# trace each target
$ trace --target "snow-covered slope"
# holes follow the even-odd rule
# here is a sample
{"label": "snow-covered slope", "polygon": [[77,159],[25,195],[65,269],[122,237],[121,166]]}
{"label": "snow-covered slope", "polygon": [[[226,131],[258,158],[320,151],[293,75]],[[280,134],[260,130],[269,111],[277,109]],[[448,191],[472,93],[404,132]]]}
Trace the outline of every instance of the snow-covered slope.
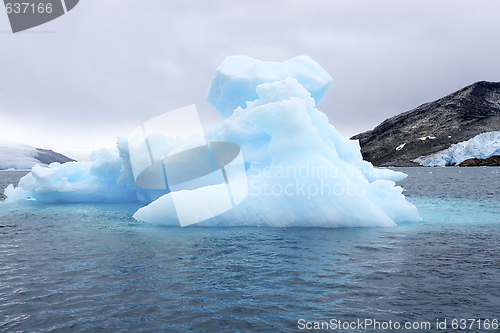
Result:
{"label": "snow-covered slope", "polygon": [[419,157],[419,158],[412,160],[424,166],[445,166],[457,164],[471,158],[477,158],[484,159],[496,155],[500,155],[500,131],[496,131],[494,132],[489,132],[480,134],[467,141],[461,142],[453,145],[449,148],[433,154]]}
{"label": "snow-covered slope", "polygon": [[47,165],[53,162],[65,163],[73,160],[61,154],[46,149],[42,149],[6,140],[0,140],[0,170],[9,169],[31,169],[35,164]]}
{"label": "snow-covered slope", "polygon": [[0,169],[28,169],[32,168],[36,163],[40,164],[40,161],[34,158],[39,154],[36,148],[26,145],[4,140],[0,140]]}

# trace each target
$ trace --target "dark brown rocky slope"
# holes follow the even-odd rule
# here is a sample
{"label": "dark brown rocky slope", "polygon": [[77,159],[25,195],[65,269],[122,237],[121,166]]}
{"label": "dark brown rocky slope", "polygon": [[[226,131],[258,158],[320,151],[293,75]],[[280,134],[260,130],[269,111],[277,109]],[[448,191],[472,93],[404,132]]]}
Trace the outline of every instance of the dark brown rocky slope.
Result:
{"label": "dark brown rocky slope", "polygon": [[416,108],[393,117],[386,120],[372,130],[355,135],[350,139],[358,139],[360,144],[363,158],[378,166],[418,166],[412,160],[416,158],[434,153],[448,148],[453,144],[468,140],[481,133],[500,130],[500,82],[490,82],[480,81],[447,96],[432,102],[424,104]]}
{"label": "dark brown rocky slope", "polygon": [[464,161],[459,164],[460,167],[468,167],[489,166],[500,166],[500,155],[495,155],[485,159],[475,158],[468,159]]}

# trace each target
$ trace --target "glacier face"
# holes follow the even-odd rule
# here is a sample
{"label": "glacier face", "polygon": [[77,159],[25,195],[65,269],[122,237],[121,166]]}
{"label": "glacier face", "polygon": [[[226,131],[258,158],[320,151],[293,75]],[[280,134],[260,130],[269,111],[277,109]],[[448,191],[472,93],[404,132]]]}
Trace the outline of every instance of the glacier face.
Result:
{"label": "glacier face", "polygon": [[[401,187],[394,184],[407,176],[402,173],[373,167],[371,163],[363,161],[358,142],[346,139],[330,124],[326,115],[316,109],[331,84],[331,78],[319,65],[307,57],[301,56],[282,63],[267,63],[243,56],[229,58],[219,67],[209,89],[207,100],[225,119],[203,131],[208,142],[233,142],[240,147],[247,168],[248,196],[238,205],[230,210],[197,224],[204,226],[225,226],[248,225],[279,226],[353,227],[394,226],[399,222],[420,220],[417,209],[404,198]],[[157,224],[180,225],[173,202],[172,193],[139,188],[135,183],[126,139],[119,139],[118,150],[100,150],[93,154],[90,163],[67,163],[63,165],[54,164],[47,168],[37,167],[20,181],[18,189],[11,186],[5,191],[9,201],[30,198],[43,201],[125,202],[138,201],[148,204],[134,214],[135,219]],[[199,208],[195,201],[187,203],[196,215]],[[213,201],[212,211],[223,211],[217,201]]]}
{"label": "glacier face", "polygon": [[414,160],[413,161],[423,166],[446,166],[458,164],[470,158],[477,158],[484,159],[496,155],[500,155],[500,131],[496,131],[494,132],[489,132],[480,134],[466,141],[455,144],[446,149],[430,155],[420,157]]}

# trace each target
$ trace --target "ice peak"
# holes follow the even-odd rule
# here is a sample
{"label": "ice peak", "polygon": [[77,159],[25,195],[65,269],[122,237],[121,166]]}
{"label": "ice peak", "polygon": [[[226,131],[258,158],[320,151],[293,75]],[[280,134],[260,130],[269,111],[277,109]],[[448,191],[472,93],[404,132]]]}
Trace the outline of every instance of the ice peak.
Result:
{"label": "ice peak", "polygon": [[270,83],[283,80],[290,77],[295,78],[311,95],[314,100],[316,106],[322,101],[328,90],[333,80],[327,72],[318,64],[307,56],[298,56],[282,63],[274,62],[266,62],[246,56],[232,56],[227,58],[216,70],[215,75],[211,83],[207,96],[207,102],[216,109],[220,116],[226,118],[230,116],[237,107],[246,108],[246,102],[250,102],[259,98],[256,89],[257,86],[264,83]]}

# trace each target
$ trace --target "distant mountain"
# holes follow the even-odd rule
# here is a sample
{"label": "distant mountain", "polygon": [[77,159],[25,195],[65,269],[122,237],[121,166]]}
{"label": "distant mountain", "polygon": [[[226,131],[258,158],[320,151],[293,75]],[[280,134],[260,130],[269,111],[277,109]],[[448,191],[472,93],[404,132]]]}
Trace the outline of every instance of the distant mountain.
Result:
{"label": "distant mountain", "polygon": [[500,82],[490,82],[480,81],[447,96],[432,102],[424,104],[416,108],[393,117],[386,120],[372,130],[351,137],[359,141],[363,158],[378,166],[419,166],[413,160],[419,157],[439,152],[448,148],[452,145],[468,140],[482,133],[496,131],[500,131]]}
{"label": "distant mountain", "polygon": [[9,141],[0,140],[0,170],[11,169],[30,169],[36,164],[43,164],[47,165],[54,162],[64,163],[74,161],[76,161],[66,156],[48,149],[35,148],[30,146]]}
{"label": "distant mountain", "polygon": [[39,160],[41,163],[49,165],[50,163],[57,162],[62,164],[68,162],[72,162],[77,161],[62,154],[53,151],[48,149],[37,148],[35,149],[39,152],[38,153],[35,157],[35,159]]}

